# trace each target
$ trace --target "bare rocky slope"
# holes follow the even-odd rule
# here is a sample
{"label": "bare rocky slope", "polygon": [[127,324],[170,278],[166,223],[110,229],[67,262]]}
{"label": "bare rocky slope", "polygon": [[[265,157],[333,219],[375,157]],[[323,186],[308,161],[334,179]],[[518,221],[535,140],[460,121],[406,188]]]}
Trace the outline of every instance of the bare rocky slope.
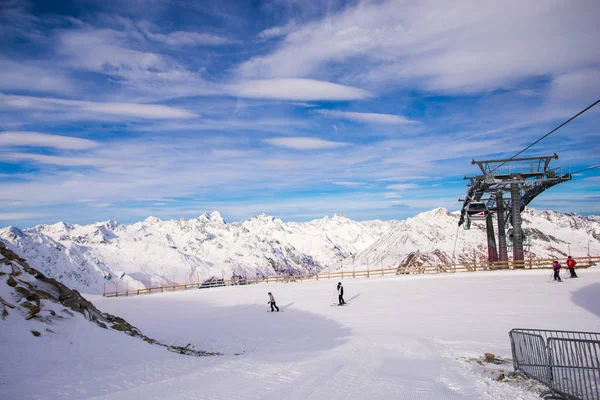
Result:
{"label": "bare rocky slope", "polygon": [[175,353],[197,356],[212,355],[216,354],[196,350],[188,347],[166,345],[146,336],[136,328],[122,318],[98,310],[91,302],[87,300],[78,292],[69,288],[56,280],[48,277],[28,265],[26,261],[7,248],[4,243],[0,242],[0,327],[12,320],[17,326],[21,319],[28,321],[27,328],[29,332],[24,331],[19,333],[38,337],[57,334],[52,328],[60,323],[71,320],[74,325],[83,318],[96,325],[101,329],[118,331],[146,342],[150,345],[159,345]]}

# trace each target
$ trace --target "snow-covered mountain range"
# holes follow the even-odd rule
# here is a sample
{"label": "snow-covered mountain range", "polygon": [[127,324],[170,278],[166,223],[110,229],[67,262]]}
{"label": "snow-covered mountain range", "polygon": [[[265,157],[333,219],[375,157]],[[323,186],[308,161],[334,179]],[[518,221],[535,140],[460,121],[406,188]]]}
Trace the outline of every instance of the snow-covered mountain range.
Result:
{"label": "snow-covered mountain range", "polygon": [[[185,275],[195,282],[215,278],[247,277],[318,272],[324,269],[392,267],[405,264],[409,258],[412,265],[434,265],[485,258],[487,254],[484,225],[475,222],[469,231],[457,230],[458,214],[439,208],[403,221],[373,221],[357,222],[340,215],[307,222],[287,222],[262,214],[240,222],[226,223],[217,211],[194,219],[162,221],[154,217],[127,226],[112,220],[83,226],[60,223],[24,229],[9,227],[0,230],[0,240],[45,274],[83,292],[100,293],[107,277],[143,287],[150,279],[181,280]],[[589,243],[591,254],[600,254],[600,217],[589,217],[528,209],[523,214],[525,232],[531,239],[530,254],[534,257],[563,257],[570,251],[574,255],[586,255]]]}
{"label": "snow-covered mountain range", "polygon": [[[352,257],[342,260],[337,267],[364,269],[368,266],[374,268],[413,265],[439,265],[456,263],[460,264],[486,260],[488,252],[485,226],[485,222],[473,222],[470,230],[458,229],[458,212],[451,213],[442,207],[399,222],[388,234],[384,235],[366,249]],[[557,258],[562,260],[570,254],[577,256],[587,255],[589,251],[593,255],[600,255],[600,217],[594,216],[586,217],[574,214],[564,214],[553,211],[540,211],[528,208],[521,214],[523,221],[523,227],[526,237],[525,258]],[[509,247],[509,258],[513,257]]]}

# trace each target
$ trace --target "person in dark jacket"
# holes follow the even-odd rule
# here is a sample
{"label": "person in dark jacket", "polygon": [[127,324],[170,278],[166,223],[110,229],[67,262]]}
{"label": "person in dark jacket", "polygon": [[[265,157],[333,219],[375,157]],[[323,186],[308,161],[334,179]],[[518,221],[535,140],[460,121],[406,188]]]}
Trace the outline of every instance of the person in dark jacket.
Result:
{"label": "person in dark jacket", "polygon": [[341,306],[342,305],[346,304],[343,298],[344,290],[341,282],[338,282],[337,288],[339,305]]}
{"label": "person in dark jacket", "polygon": [[572,278],[576,278],[578,277],[575,271],[576,261],[570,256],[568,256],[566,263],[570,273],[570,277]]}
{"label": "person in dark jacket", "polygon": [[269,301],[268,304],[270,304],[271,308],[271,312],[273,312],[275,308],[276,309],[278,313],[280,311],[276,304],[274,297],[271,292],[268,293],[269,297]]}
{"label": "person in dark jacket", "polygon": [[554,281],[562,282],[561,278],[560,277],[560,272],[561,266],[558,261],[555,261],[553,266],[554,274]]}

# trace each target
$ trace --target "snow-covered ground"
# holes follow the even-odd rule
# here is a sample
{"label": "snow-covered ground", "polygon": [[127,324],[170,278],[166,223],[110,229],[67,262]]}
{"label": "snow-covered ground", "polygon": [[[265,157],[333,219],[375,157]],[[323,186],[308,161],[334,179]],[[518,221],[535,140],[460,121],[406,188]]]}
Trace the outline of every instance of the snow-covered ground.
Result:
{"label": "snow-covered ground", "polygon": [[[344,281],[346,307],[333,306],[336,281],[327,281],[216,288],[124,298],[90,298],[102,310],[125,318],[147,335],[170,344],[192,344],[198,349],[223,352],[224,356],[199,358],[177,355],[114,331],[106,331],[81,318],[68,319],[52,326],[53,334],[43,332],[41,338],[28,334],[32,322],[19,319],[9,325],[0,320],[0,399],[77,399],[98,397],[112,399],[538,399],[537,395],[516,384],[496,381],[482,375],[482,366],[467,360],[488,352],[510,358],[509,330],[516,327],[600,331],[600,269],[594,268],[579,271],[580,278],[558,283],[547,283],[551,271],[501,271],[451,275],[387,277]],[[283,313],[267,313],[268,290],[273,293]]]}

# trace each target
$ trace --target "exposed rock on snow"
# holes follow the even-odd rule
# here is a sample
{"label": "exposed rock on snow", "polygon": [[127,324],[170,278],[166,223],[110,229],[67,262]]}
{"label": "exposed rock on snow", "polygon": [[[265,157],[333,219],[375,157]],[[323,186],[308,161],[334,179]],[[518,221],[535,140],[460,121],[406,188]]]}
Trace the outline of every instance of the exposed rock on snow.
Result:
{"label": "exposed rock on snow", "polygon": [[[71,311],[80,314],[88,320],[102,328],[116,330],[141,339],[151,344],[159,345],[177,353],[197,356],[212,355],[218,354],[199,351],[185,347],[165,345],[144,335],[136,328],[123,319],[110,314],[101,312],[78,292],[69,288],[56,280],[45,276],[34,268],[30,267],[26,261],[7,248],[4,243],[0,242],[0,253],[2,257],[0,261],[0,283],[4,288],[0,292],[4,297],[0,296],[0,303],[2,307],[0,315],[5,324],[7,319],[13,312],[26,320],[35,320],[38,327],[44,324],[50,326],[59,320],[77,317]],[[32,329],[31,333],[38,338],[42,333],[37,330]],[[50,328],[46,328],[45,332],[52,334],[54,332]],[[6,286],[10,287],[7,291]]]}

